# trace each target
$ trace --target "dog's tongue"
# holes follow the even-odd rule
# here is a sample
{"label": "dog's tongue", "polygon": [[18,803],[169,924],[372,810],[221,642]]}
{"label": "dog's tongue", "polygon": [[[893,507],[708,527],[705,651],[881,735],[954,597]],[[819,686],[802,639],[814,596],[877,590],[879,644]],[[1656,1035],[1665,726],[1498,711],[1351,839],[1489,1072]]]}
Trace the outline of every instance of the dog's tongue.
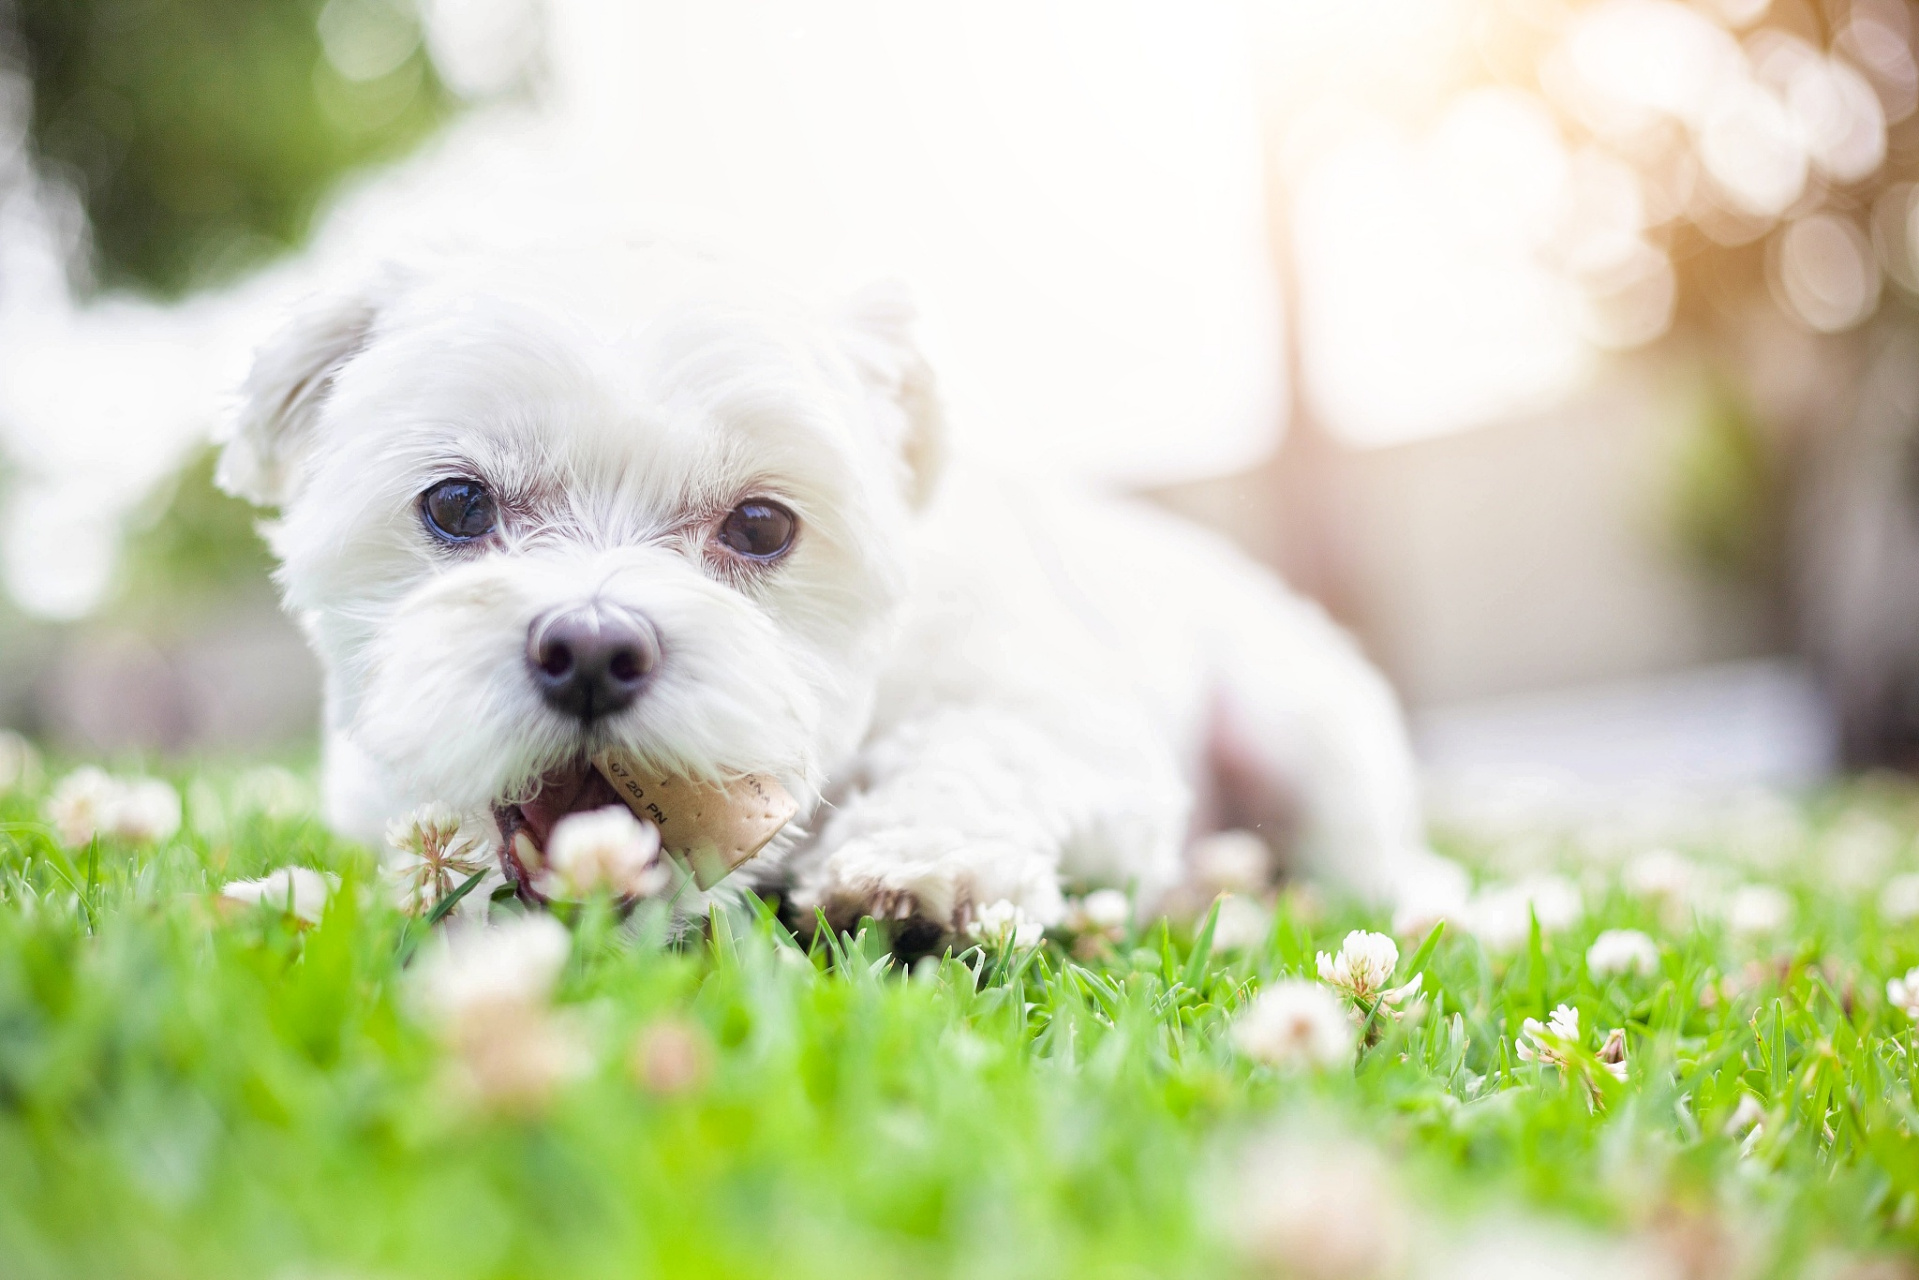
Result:
{"label": "dog's tongue", "polygon": [[541,849],[546,848],[551,831],[561,818],[573,813],[611,806],[624,806],[624,802],[612,786],[591,764],[583,761],[579,765],[544,776],[535,795],[519,803],[519,809],[526,828]]}

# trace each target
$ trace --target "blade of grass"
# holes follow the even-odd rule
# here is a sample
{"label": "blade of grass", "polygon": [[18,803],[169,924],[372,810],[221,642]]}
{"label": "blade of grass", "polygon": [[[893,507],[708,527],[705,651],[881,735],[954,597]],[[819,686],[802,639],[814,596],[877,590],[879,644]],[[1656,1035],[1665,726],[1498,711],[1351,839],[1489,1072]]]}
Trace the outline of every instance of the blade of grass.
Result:
{"label": "blade of grass", "polygon": [[460,901],[473,891],[488,873],[488,868],[474,873],[452,891],[438,900],[418,922],[410,922],[403,932],[397,951],[396,963],[403,967],[408,963],[421,938],[450,913]]}
{"label": "blade of grass", "polygon": [[458,887],[438,901],[423,919],[424,925],[430,929],[454,909],[487,875],[489,869],[483,869],[474,873]]}
{"label": "blade of grass", "polygon": [[1408,981],[1424,971],[1445,930],[1446,922],[1442,920],[1436,923],[1426,936],[1409,961],[1404,981]]}
{"label": "blade of grass", "polygon": [[1199,990],[1211,958],[1216,928],[1224,896],[1215,898],[1200,928],[1196,933],[1186,965],[1180,978],[1188,988]]}

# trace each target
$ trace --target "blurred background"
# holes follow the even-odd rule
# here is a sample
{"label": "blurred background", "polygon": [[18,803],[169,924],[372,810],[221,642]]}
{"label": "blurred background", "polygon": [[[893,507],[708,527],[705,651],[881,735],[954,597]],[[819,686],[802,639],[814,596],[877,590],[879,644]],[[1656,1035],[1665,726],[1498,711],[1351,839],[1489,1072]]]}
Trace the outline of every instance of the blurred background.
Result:
{"label": "blurred background", "polygon": [[502,247],[578,226],[694,235],[836,289],[891,275],[914,287],[964,448],[1088,484],[1140,493],[1226,531],[1350,625],[1403,691],[1432,775],[1448,786],[1581,792],[1808,783],[1836,769],[1919,765],[1919,66],[1908,0],[978,0],[962,5],[878,0],[0,0],[0,721],[77,752],[242,752],[311,738],[317,676],[292,624],[278,615],[253,512],[212,489],[209,441],[252,347],[305,292],[415,247],[456,240]]}

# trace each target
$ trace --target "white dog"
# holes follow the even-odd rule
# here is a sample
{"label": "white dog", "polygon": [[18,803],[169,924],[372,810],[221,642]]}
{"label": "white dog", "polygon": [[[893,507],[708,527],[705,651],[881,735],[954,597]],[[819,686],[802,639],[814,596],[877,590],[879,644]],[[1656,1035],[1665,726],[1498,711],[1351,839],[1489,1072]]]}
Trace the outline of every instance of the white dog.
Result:
{"label": "white dog", "polygon": [[901,301],[882,289],[822,314],[691,254],[644,248],[580,261],[548,256],[394,270],[362,290],[314,302],[260,352],[220,465],[226,488],[282,514],[269,528],[285,599],[325,664],[328,813],[341,830],[372,838],[387,820],[429,800],[494,817],[542,842],[563,814],[615,802],[587,757],[622,746],[662,775],[716,781],[753,772],[777,777],[800,803],[800,819],[744,875],[840,922],[870,913],[937,940],[1001,901],[1048,925],[1064,916],[1063,887],[1126,886],[1147,904],[1180,877],[1182,849],[1194,835],[1227,821],[1285,835],[1310,869],[1372,895],[1455,893],[1458,873],[1424,849],[1406,736],[1390,690],[1328,619],[1214,537],[1143,508],[992,481],[942,466],[940,410]]}

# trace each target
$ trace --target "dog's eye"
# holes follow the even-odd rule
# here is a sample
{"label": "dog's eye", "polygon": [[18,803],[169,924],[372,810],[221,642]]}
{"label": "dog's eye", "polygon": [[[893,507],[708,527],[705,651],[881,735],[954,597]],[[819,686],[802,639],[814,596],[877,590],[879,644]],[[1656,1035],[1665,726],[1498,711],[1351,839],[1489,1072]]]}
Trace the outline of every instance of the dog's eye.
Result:
{"label": "dog's eye", "polygon": [[719,541],[733,552],[752,559],[769,560],[784,554],[792,544],[797,527],[797,519],[791,511],[772,501],[756,499],[742,503],[728,514],[718,533]]}
{"label": "dog's eye", "polygon": [[423,519],[431,531],[442,539],[453,542],[467,542],[484,536],[493,530],[497,516],[495,500],[484,484],[472,479],[450,479],[435,484],[421,496],[421,510]]}

